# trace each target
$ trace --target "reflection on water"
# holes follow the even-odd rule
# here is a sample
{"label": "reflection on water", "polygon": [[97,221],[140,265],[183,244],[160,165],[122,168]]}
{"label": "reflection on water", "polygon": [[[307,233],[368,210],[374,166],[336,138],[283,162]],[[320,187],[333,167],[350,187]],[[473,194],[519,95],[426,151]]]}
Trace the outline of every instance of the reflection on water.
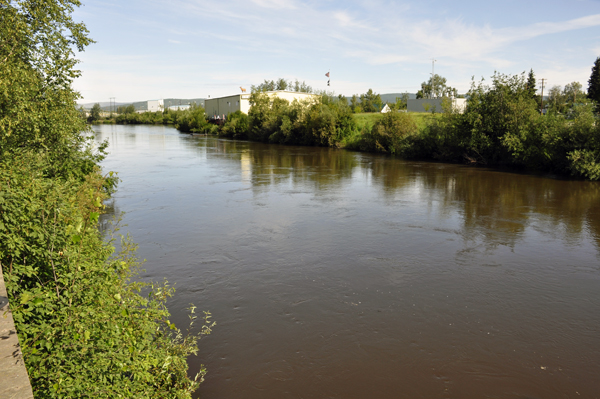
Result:
{"label": "reflection on water", "polygon": [[123,224],[140,247],[139,256],[147,259],[145,278],[159,280],[165,277],[178,286],[178,293],[170,308],[180,323],[186,322],[183,310],[191,302],[212,311],[218,323],[213,335],[202,343],[200,357],[189,359],[193,370],[201,360],[210,371],[198,394],[203,398],[220,397],[275,398],[287,397],[530,398],[595,397],[600,390],[599,295],[600,194],[598,183],[560,180],[452,165],[403,161],[376,155],[324,148],[276,146],[179,134],[168,127],[98,126],[97,139],[109,139],[111,153],[103,167],[119,171],[123,180],[113,201],[115,209],[125,212]]}

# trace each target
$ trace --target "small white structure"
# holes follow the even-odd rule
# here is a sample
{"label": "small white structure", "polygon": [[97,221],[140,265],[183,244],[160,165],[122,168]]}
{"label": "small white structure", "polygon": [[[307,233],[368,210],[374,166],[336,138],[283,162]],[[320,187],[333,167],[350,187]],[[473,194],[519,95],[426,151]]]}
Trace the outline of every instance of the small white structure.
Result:
{"label": "small white structure", "polygon": [[164,111],[164,102],[161,98],[161,100],[150,100],[146,101],[145,108],[144,110],[143,106],[144,108],[144,104],[142,101],[141,105],[142,109],[140,109],[136,110],[136,113],[139,113]]}
{"label": "small white structure", "polygon": [[150,112],[156,112],[161,111],[161,113],[164,109],[164,102],[161,98],[161,100],[151,100],[147,101],[147,111]]}
{"label": "small white structure", "polygon": [[382,108],[381,113],[387,113],[391,111],[391,110],[388,104],[384,104],[386,105]]}
{"label": "small white structure", "polygon": [[[208,117],[212,117],[224,115],[228,116],[230,114],[239,111],[248,114],[250,107],[249,98],[250,100],[250,94],[242,93],[240,94],[210,99],[205,99],[205,112]],[[270,91],[264,93],[272,97],[276,97],[285,99],[291,102],[294,100],[316,100],[319,96],[314,94],[298,92],[284,91]]]}
{"label": "small white structure", "polygon": [[192,106],[189,104],[184,104],[180,105],[173,105],[168,107],[169,110],[177,111],[178,110],[186,110],[190,108]]}
{"label": "small white structure", "polygon": [[[409,99],[407,103],[407,112],[425,112],[440,113],[444,112],[442,104],[444,99],[441,98],[437,99],[425,99]],[[458,98],[448,98],[451,102],[453,111],[460,113],[463,113],[466,107],[466,99]]]}

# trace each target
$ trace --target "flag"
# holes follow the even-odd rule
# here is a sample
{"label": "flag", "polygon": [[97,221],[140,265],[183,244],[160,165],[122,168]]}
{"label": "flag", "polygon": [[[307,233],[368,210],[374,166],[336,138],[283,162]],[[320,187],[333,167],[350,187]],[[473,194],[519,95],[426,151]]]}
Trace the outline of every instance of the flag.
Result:
{"label": "flag", "polygon": [[329,72],[325,74],[326,77],[330,77],[330,72]]}

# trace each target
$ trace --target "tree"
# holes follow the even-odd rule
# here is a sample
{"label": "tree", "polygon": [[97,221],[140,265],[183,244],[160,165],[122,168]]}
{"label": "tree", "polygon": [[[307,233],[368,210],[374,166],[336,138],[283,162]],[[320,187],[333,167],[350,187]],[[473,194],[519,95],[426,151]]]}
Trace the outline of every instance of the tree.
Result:
{"label": "tree", "polygon": [[291,88],[296,92],[313,93],[313,91],[312,87],[306,84],[305,81],[304,81],[300,83],[297,78],[292,86],[291,84],[290,87]]}
{"label": "tree", "polygon": [[350,106],[352,110],[353,113],[358,113],[359,111],[357,110],[361,107],[360,106],[357,94],[354,94],[351,99],[350,102]]}
{"label": "tree", "polygon": [[600,103],[600,57],[598,57],[595,62],[592,68],[592,72],[588,82],[588,98],[592,99],[598,103]]}
{"label": "tree", "polygon": [[435,75],[425,82],[421,83],[421,89],[417,93],[417,98],[430,98],[455,97],[459,94],[456,89],[449,86],[447,86],[447,79],[439,75],[435,74]]}
{"label": "tree", "polygon": [[[85,121],[80,116],[75,104],[80,95],[71,88],[71,82],[81,74],[75,67],[78,62],[74,57],[74,51],[81,51],[92,42],[84,25],[73,21],[71,14],[74,8],[80,4],[78,0],[52,1],[18,0],[1,2],[0,10],[0,159],[31,151],[43,153],[47,158],[47,175],[69,175],[78,174],[82,176],[91,171],[96,160],[91,151],[91,138],[82,132],[86,131]],[[85,147],[90,148],[88,152],[80,151]]]}
{"label": "tree", "polygon": [[369,89],[367,93],[361,94],[360,99],[361,105],[363,112],[377,112],[381,110],[382,104],[381,96],[373,91],[372,89]]}
{"label": "tree", "polygon": [[536,86],[536,82],[535,75],[532,69],[531,69],[528,75],[528,78],[526,84],[526,88],[527,92],[530,97],[531,98],[535,98],[537,89]]}
{"label": "tree", "polygon": [[288,86],[291,86],[285,79],[281,78],[279,78],[275,84],[275,90],[287,90]]}
{"label": "tree", "polygon": [[100,103],[95,103],[92,108],[90,112],[90,116],[89,120],[93,122],[99,120],[101,117],[101,108],[99,104]]}

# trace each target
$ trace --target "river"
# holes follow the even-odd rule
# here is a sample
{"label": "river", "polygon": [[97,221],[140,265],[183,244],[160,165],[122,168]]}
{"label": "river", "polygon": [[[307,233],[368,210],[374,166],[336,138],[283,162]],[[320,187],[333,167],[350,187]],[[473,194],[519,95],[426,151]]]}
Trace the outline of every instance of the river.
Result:
{"label": "river", "polygon": [[110,154],[103,163],[104,171],[118,171],[122,181],[109,204],[114,213],[124,213],[120,234],[128,233],[139,245],[138,256],[147,260],[140,279],[174,283],[178,291],[168,305],[179,327],[186,327],[186,309],[192,302],[201,310],[210,310],[217,324],[212,334],[200,341],[200,355],[189,359],[192,372],[204,364],[209,371],[196,396],[204,398],[600,398],[600,183],[563,180],[456,165],[406,161],[379,155],[324,148],[284,146],[184,135],[167,126],[94,126],[97,140],[110,140]]}

